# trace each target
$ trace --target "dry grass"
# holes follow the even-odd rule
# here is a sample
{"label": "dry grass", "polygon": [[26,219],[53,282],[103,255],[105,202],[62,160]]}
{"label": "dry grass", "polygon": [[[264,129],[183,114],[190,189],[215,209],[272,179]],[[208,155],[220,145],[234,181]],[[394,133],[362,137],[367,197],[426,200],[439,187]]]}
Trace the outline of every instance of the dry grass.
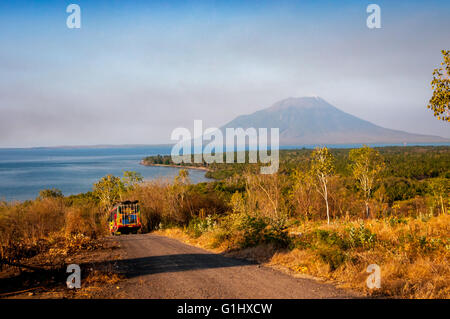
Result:
{"label": "dry grass", "polygon": [[[408,218],[401,223],[392,225],[388,220],[371,220],[365,222],[365,227],[372,233],[376,235],[376,241],[372,247],[351,247],[345,250],[332,246],[335,251],[342,253],[345,258],[343,263],[334,269],[317,254],[317,249],[299,248],[274,254],[270,262],[274,264],[283,265],[297,271],[304,272],[317,276],[335,280],[342,283],[346,286],[364,291],[368,294],[378,294],[403,298],[450,298],[450,268],[449,264],[450,250],[450,216],[446,214],[424,220]],[[322,225],[306,225],[300,228],[300,232],[307,234],[319,229],[339,233],[344,239],[349,227],[357,227],[357,222],[336,222],[330,226]],[[369,264],[378,264],[381,268],[382,288],[378,291],[368,290],[365,283],[367,276],[366,269]]]}
{"label": "dry grass", "polygon": [[[178,229],[159,231],[164,235],[177,238],[191,244],[218,252],[225,252],[231,256],[249,259],[277,267],[285,267],[297,273],[310,275],[333,281],[342,287],[356,289],[368,295],[377,295],[401,298],[450,298],[450,214],[435,217],[352,221],[339,220],[329,225],[323,222],[307,222],[289,228],[289,232],[296,235],[291,237],[291,244],[289,248],[284,249],[268,244],[259,245],[242,249],[227,250],[228,245],[224,243],[218,246],[214,244],[216,228],[206,232],[197,238],[190,237],[188,232]],[[369,274],[365,271],[370,264],[378,264],[381,268],[381,289],[369,290],[366,286],[366,280]]]}
{"label": "dry grass", "polygon": [[119,282],[123,279],[119,274],[112,272],[107,272],[98,270],[94,270],[89,273],[89,275],[84,279],[83,280],[83,285],[89,286],[101,284],[107,284],[111,285],[115,284]]}
{"label": "dry grass", "polygon": [[28,258],[44,253],[51,258],[68,255],[82,249],[95,249],[95,239],[104,235],[107,230],[105,217],[99,208],[94,205],[89,204],[77,206],[67,206],[63,198],[47,198],[21,203],[11,203],[0,207],[0,260],[16,263]]}

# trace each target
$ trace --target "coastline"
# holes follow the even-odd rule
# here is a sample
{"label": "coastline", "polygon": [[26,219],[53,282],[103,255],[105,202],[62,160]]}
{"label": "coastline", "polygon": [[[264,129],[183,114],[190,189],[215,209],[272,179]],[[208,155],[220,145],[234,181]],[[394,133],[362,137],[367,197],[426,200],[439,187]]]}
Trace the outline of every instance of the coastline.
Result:
{"label": "coastline", "polygon": [[164,167],[168,167],[184,169],[188,169],[201,170],[206,172],[211,170],[205,167],[191,166],[178,165],[172,164],[159,164],[145,163],[145,161],[141,160],[140,163],[141,165],[146,166],[151,166]]}

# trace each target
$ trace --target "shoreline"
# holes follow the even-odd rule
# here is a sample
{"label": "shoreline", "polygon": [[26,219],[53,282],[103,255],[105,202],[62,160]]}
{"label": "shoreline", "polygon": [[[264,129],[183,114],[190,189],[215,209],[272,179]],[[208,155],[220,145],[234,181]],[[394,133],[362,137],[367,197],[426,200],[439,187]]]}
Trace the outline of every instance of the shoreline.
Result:
{"label": "shoreline", "polygon": [[144,163],[146,162],[142,160],[141,162],[140,160],[140,165],[147,166],[166,167],[178,168],[183,169],[188,169],[201,170],[206,172],[211,170],[206,167],[190,166],[177,165],[175,164],[156,164]]}

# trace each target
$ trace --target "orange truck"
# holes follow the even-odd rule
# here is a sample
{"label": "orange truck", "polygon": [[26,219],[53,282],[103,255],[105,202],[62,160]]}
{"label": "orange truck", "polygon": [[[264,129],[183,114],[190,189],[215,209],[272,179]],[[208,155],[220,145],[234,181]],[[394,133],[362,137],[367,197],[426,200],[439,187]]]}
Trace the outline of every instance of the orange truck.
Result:
{"label": "orange truck", "polygon": [[123,201],[114,206],[114,207],[109,213],[109,229],[112,235],[125,234],[131,233],[136,234],[141,228],[141,219],[140,208],[137,201]]}

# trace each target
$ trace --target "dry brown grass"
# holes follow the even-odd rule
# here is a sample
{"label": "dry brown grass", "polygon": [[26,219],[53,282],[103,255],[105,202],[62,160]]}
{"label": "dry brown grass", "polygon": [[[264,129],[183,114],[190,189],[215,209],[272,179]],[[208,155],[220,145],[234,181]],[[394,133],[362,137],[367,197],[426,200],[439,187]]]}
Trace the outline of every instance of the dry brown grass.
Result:
{"label": "dry brown grass", "polygon": [[88,286],[93,286],[101,284],[107,284],[111,285],[115,284],[119,282],[124,278],[120,275],[111,271],[110,272],[106,271],[94,270],[90,272],[89,272],[88,276],[84,279],[83,280],[83,285]]}
{"label": "dry brown grass", "polygon": [[38,200],[22,204],[18,203],[14,203],[0,207],[0,258],[12,261],[33,255],[46,248],[48,240],[55,237],[54,233],[60,231],[64,224],[64,205],[62,199],[46,199],[42,200]]}
{"label": "dry brown grass", "polygon": [[[364,220],[364,228],[368,234],[374,234],[376,239],[371,243],[368,238],[366,245],[364,241],[353,247],[349,229],[360,229],[362,221],[352,221],[338,220],[328,226],[325,222],[305,222],[298,226],[292,227],[288,230],[296,235],[292,239],[291,248],[281,249],[269,244],[260,245],[243,249],[235,249],[227,252],[227,244],[213,245],[215,238],[215,230],[208,231],[197,238],[190,237],[187,232],[180,229],[173,229],[161,231],[163,235],[177,238],[191,244],[218,252],[224,252],[231,256],[249,259],[277,267],[285,267],[295,272],[333,281],[342,287],[356,289],[369,295],[379,295],[400,298],[450,298],[450,214],[445,214],[433,217],[420,218]],[[382,289],[369,290],[366,286],[366,280],[369,274],[365,271],[370,264],[378,264],[381,268]],[[321,240],[316,237],[318,230],[342,239],[338,245],[328,239]],[[364,232],[356,232],[355,238],[363,237]]]}
{"label": "dry brown grass", "polygon": [[90,204],[75,206],[67,206],[62,198],[45,198],[21,203],[12,203],[0,206],[0,259],[8,262],[17,263],[24,259],[32,257],[45,252],[50,256],[66,255],[81,249],[89,249],[96,244],[93,240],[104,235],[107,231],[105,215],[97,206]]}
{"label": "dry brown grass", "polygon": [[[450,250],[450,216],[446,214],[424,220],[409,218],[400,224],[391,225],[387,220],[374,220],[366,221],[365,225],[371,232],[375,234],[377,239],[373,247],[369,248],[355,247],[342,252],[347,256],[345,262],[336,269],[332,269],[329,264],[319,257],[314,249],[306,249],[298,248],[288,251],[276,253],[271,260],[272,264],[284,265],[291,269],[309,273],[313,275],[335,280],[342,283],[348,287],[356,288],[370,294],[379,294],[403,298],[450,298],[450,268],[449,264]],[[367,277],[366,268],[370,264],[377,264],[381,267],[382,287],[379,291],[369,291],[364,283]],[[337,222],[332,225],[308,225],[300,228],[300,232],[308,233],[316,229],[328,230],[344,235],[349,226],[357,227],[356,222]]]}

